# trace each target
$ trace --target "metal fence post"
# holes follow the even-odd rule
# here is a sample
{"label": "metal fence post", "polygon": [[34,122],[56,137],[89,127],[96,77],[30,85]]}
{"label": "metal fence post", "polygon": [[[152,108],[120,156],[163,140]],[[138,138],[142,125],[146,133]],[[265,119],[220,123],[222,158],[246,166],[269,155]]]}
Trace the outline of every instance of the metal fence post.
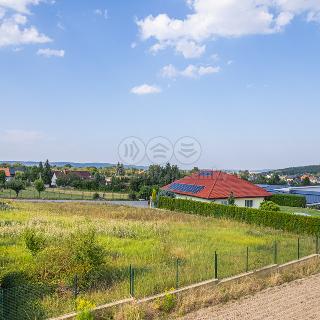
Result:
{"label": "metal fence post", "polygon": [[179,287],[179,259],[177,259],[176,262],[176,289],[180,288]]}
{"label": "metal fence post", "polygon": [[129,271],[129,275],[130,287],[129,291],[130,289],[130,296],[132,296],[132,265],[130,263]]}
{"label": "metal fence post", "polygon": [[129,269],[130,279],[130,296],[133,297],[134,297],[135,294],[134,289],[135,291],[134,284],[135,272],[133,267],[132,266],[131,264]]}
{"label": "metal fence post", "polygon": [[217,279],[218,279],[218,256],[216,251],[215,250],[214,259],[214,278]]}
{"label": "metal fence post", "polygon": [[278,248],[277,241],[275,241],[274,244],[274,264],[278,264]]}
{"label": "metal fence post", "polygon": [[249,270],[249,247],[247,247],[246,252],[246,272],[250,271]]}
{"label": "metal fence post", "polygon": [[79,276],[75,275],[74,280],[74,289],[73,287],[74,291],[74,299],[77,299],[79,293],[78,284],[78,277]]}
{"label": "metal fence post", "polygon": [[297,249],[297,257],[299,261],[300,258],[300,239],[298,236]]}

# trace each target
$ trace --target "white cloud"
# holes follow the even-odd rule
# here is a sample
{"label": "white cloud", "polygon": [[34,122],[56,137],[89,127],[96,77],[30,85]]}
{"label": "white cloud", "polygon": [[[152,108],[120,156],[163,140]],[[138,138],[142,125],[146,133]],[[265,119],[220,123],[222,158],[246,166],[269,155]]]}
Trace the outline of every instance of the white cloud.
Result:
{"label": "white cloud", "polygon": [[167,14],[160,14],[156,16],[150,15],[143,19],[137,21],[142,40],[152,39],[156,40],[150,49],[154,52],[172,47],[187,58],[193,58],[201,56],[205,51],[205,42],[220,37],[236,37],[259,34],[270,34],[282,31],[297,15],[306,15],[306,21],[320,21],[320,0],[240,0],[185,0],[192,12],[183,19],[170,18]]}
{"label": "white cloud", "polygon": [[47,43],[52,41],[50,38],[38,31],[36,27],[28,25],[28,20],[27,15],[31,14],[28,6],[34,5],[38,5],[42,0],[0,0],[0,47],[11,46],[23,45],[28,44],[32,44]]}
{"label": "white cloud", "polygon": [[130,92],[137,95],[141,95],[156,94],[161,92],[162,91],[161,88],[158,87],[153,85],[143,84],[144,85],[137,86],[132,88]]}
{"label": "white cloud", "polygon": [[222,70],[219,66],[200,66],[190,65],[185,68],[186,69],[180,70],[179,70],[171,64],[166,66],[161,70],[161,76],[165,78],[169,78],[173,79],[179,77],[195,78],[211,74],[218,73]]}
{"label": "white cloud", "polygon": [[95,9],[94,12],[95,15],[101,16],[105,18],[107,20],[109,16],[108,15],[108,10],[106,9]]}
{"label": "white cloud", "polygon": [[13,10],[20,13],[29,14],[30,12],[28,7],[32,5],[38,5],[40,2],[40,0],[0,0],[0,7],[1,7]]}
{"label": "white cloud", "polygon": [[15,14],[10,17],[0,20],[0,47],[10,46],[13,45],[18,46],[16,45],[47,43],[53,41],[48,37],[41,33],[33,26],[26,26],[27,22],[27,17],[23,15],[19,14]]}
{"label": "white cloud", "polygon": [[37,55],[47,57],[45,58],[56,57],[63,58],[65,55],[65,51],[63,50],[58,50],[46,48],[47,49],[40,49],[37,51]]}
{"label": "white cloud", "polygon": [[234,60],[228,60],[227,63],[227,65],[231,65],[234,64]]}
{"label": "white cloud", "polygon": [[12,130],[5,130],[1,135],[1,141],[8,143],[33,143],[44,139],[44,135],[40,132],[36,131],[31,131],[25,130],[16,129]]}

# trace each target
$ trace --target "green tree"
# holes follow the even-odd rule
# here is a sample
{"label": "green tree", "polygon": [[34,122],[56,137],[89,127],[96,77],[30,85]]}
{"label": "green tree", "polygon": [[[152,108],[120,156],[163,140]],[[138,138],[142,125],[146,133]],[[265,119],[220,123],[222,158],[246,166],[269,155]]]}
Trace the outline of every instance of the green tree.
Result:
{"label": "green tree", "polygon": [[25,244],[27,248],[31,253],[34,257],[39,252],[45,248],[45,242],[46,242],[45,238],[41,233],[37,233],[34,229],[27,229],[24,234],[24,238]]}
{"label": "green tree", "polygon": [[15,178],[6,183],[7,188],[8,188],[16,192],[16,197],[18,198],[20,192],[25,189],[25,186],[22,180],[20,180]]}
{"label": "green tree", "polygon": [[307,175],[302,181],[302,185],[305,186],[310,186],[311,184],[310,179]]}
{"label": "green tree", "polygon": [[250,177],[250,174],[248,170],[244,170],[246,171],[240,171],[239,175],[241,179],[246,180],[248,181]]}
{"label": "green tree", "polygon": [[4,185],[6,181],[6,175],[4,171],[0,171],[0,185]]}
{"label": "green tree", "polygon": [[233,192],[231,192],[227,201],[228,201],[228,205],[233,205],[231,206],[235,205],[235,198]]}
{"label": "green tree", "polygon": [[51,182],[53,174],[52,171],[51,166],[48,160],[46,160],[43,170],[43,171],[42,177],[44,184],[49,185],[51,185]]}
{"label": "green tree", "polygon": [[39,195],[39,199],[41,195],[41,192],[45,191],[46,188],[45,187],[44,181],[41,179],[39,179],[35,181],[34,183],[35,189],[38,191]]}

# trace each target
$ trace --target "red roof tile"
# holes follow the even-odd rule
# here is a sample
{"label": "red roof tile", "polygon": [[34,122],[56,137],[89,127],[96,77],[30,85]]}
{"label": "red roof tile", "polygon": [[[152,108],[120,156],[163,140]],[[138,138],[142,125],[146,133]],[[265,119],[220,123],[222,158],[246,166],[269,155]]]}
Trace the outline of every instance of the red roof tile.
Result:
{"label": "red roof tile", "polygon": [[7,177],[11,177],[10,169],[8,168],[0,168],[0,171],[4,171],[6,176]]}
{"label": "red roof tile", "polygon": [[[255,185],[247,181],[241,179],[234,175],[229,174],[219,171],[210,171],[210,175],[208,170],[206,172],[206,176],[196,173],[192,175],[173,182],[174,183],[191,185],[196,186],[203,186],[204,188],[197,193],[187,192],[172,190],[175,194],[189,195],[189,196],[207,199],[227,199],[232,192],[235,198],[244,198],[267,197],[272,195],[266,191],[262,188]],[[170,190],[170,186],[173,184],[169,184],[161,189]]]}

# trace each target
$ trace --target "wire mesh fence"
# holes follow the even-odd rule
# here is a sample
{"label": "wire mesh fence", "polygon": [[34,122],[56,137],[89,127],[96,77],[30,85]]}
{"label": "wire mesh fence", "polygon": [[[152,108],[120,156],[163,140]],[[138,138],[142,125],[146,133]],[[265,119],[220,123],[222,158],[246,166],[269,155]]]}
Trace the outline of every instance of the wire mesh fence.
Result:
{"label": "wire mesh fence", "polygon": [[[70,285],[50,285],[35,283],[11,287],[3,286],[0,290],[0,320],[9,320],[45,319],[73,311],[76,306],[76,299],[80,297],[92,301],[97,305],[131,297],[141,298],[211,279],[221,279],[259,269],[272,264],[280,264],[305,257],[315,253],[319,253],[319,238],[300,237],[290,241],[277,241],[261,246],[244,247],[238,251],[230,251],[218,250],[191,258],[174,258],[168,261],[144,265],[128,265],[112,282],[101,279],[93,283],[88,287],[83,285],[76,274]],[[0,268],[6,268],[6,263],[2,260]]]}
{"label": "wire mesh fence", "polygon": [[54,200],[92,200],[96,199],[107,200],[129,200],[129,197],[127,193],[105,191],[84,191],[72,189],[47,189],[39,194],[34,188],[27,188],[26,190],[22,190],[18,195],[12,190],[8,189],[4,189],[0,190],[0,199],[31,199]]}

